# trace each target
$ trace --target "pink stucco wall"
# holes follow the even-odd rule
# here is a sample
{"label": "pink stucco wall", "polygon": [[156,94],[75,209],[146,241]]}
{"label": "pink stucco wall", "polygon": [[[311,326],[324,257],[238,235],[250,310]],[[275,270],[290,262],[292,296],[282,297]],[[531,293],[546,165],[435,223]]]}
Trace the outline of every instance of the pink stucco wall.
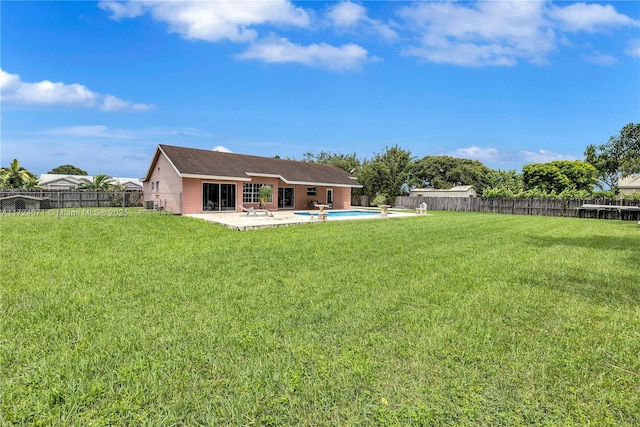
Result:
{"label": "pink stucco wall", "polygon": [[[271,184],[274,188],[273,201],[262,206],[263,209],[274,211],[279,210],[278,191],[279,186],[290,188],[294,188],[294,210],[308,210],[310,202],[317,202],[326,203],[327,189],[333,188],[333,209],[349,209],[351,206],[351,189],[338,187],[324,187],[315,186],[316,190],[316,196],[307,196],[307,188],[313,186],[293,186],[285,184],[277,179],[273,178],[264,178],[254,177],[252,182],[260,184]],[[185,178],[183,181],[183,213],[203,213],[202,199],[203,183],[223,183],[236,185],[236,212],[242,212],[242,207],[251,207],[258,208],[260,203],[243,203],[243,182],[224,181],[220,180],[192,179]]]}
{"label": "pink stucco wall", "polygon": [[[295,210],[304,210],[309,209],[309,205],[314,202],[327,203],[327,189],[333,189],[333,209],[347,209],[351,207],[351,188],[314,186],[309,185],[307,186],[295,186]],[[316,187],[316,195],[308,195],[307,191],[309,187]]]}
{"label": "pink stucco wall", "polygon": [[187,214],[194,213],[200,213],[203,211],[202,206],[202,179],[195,179],[183,178],[183,213]]}
{"label": "pink stucco wall", "polygon": [[143,188],[145,201],[153,201],[156,206],[159,206],[168,211],[177,214],[183,213],[181,200],[183,191],[182,186],[182,180],[163,154],[160,154],[157,161],[153,166],[149,180],[143,183]]}

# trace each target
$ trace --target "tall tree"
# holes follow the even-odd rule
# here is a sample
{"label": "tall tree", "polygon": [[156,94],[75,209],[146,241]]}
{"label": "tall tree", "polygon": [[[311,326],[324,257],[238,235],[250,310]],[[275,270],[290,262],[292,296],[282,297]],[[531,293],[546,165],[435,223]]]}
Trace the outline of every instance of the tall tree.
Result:
{"label": "tall tree", "polygon": [[545,193],[560,193],[566,189],[571,188],[572,184],[568,177],[556,166],[549,163],[526,164],[522,169],[523,175],[523,181],[525,190],[532,190],[536,189]]}
{"label": "tall tree", "polygon": [[391,176],[388,165],[381,162],[377,162],[365,161],[357,172],[358,181],[363,187],[360,192],[372,199],[377,193],[383,193],[389,196],[386,192],[391,186]]}
{"label": "tall tree", "polygon": [[585,160],[596,168],[599,181],[598,186],[603,190],[605,185],[617,191],[618,182],[619,178],[633,174],[640,173],[640,123],[629,123],[622,128],[619,135],[610,137],[608,142],[599,146],[589,145],[584,152]]}
{"label": "tall tree", "polygon": [[418,161],[415,168],[415,175],[419,180],[419,185],[427,187],[431,187],[439,189],[447,189],[459,185],[472,185],[478,193],[481,193],[488,183],[488,178],[491,170],[480,162],[476,160],[464,159],[447,156],[426,156]]}
{"label": "tall tree", "polygon": [[563,160],[558,160],[548,163],[559,169],[561,173],[567,177],[571,184],[570,188],[579,191],[584,190],[593,192],[594,186],[597,182],[597,171],[594,166],[586,162],[578,160],[573,161]]}
{"label": "tall tree", "polygon": [[410,151],[404,150],[396,145],[392,147],[385,147],[385,151],[374,156],[372,163],[380,165],[375,168],[379,171],[386,171],[386,179],[381,188],[378,189],[377,193],[382,193],[391,198],[402,195],[408,194],[410,187],[414,180],[413,175],[415,160],[412,156]]}
{"label": "tall tree", "polygon": [[493,190],[502,189],[507,194],[516,195],[524,189],[522,178],[522,175],[517,173],[516,170],[503,170],[497,169],[495,170],[491,170],[487,176],[487,185],[484,189],[495,189]]}
{"label": "tall tree", "polygon": [[52,170],[47,173],[51,174],[77,175],[87,176],[88,174],[87,172],[75,166],[67,164],[68,165],[62,165],[52,169]]}
{"label": "tall tree", "polygon": [[38,180],[36,176],[25,168],[21,167],[17,159],[13,159],[9,167],[7,168],[0,168],[0,187],[4,188],[27,189],[37,187]]}
{"label": "tall tree", "polygon": [[586,162],[594,166],[597,171],[597,176],[598,182],[595,184],[602,190],[610,189],[617,190],[618,182],[620,175],[620,167],[618,159],[612,157],[592,144],[587,147],[584,153]]}
{"label": "tall tree", "polygon": [[354,173],[357,168],[361,166],[361,162],[357,157],[355,153],[351,154],[335,154],[330,152],[320,151],[318,154],[309,152],[303,154],[303,161],[312,163],[327,164],[336,166],[350,173]]}

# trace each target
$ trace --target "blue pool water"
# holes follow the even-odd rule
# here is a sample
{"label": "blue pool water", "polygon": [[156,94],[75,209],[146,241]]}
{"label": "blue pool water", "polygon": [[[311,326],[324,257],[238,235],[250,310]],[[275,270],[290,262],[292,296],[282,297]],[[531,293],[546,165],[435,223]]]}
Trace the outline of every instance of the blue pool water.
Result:
{"label": "blue pool water", "polygon": [[[380,212],[378,211],[349,210],[343,210],[341,211],[325,211],[329,217],[335,217],[356,216],[380,216]],[[299,215],[308,216],[312,213],[315,215],[319,212],[314,210],[314,212],[297,212],[294,214]],[[387,213],[390,215],[392,213]]]}

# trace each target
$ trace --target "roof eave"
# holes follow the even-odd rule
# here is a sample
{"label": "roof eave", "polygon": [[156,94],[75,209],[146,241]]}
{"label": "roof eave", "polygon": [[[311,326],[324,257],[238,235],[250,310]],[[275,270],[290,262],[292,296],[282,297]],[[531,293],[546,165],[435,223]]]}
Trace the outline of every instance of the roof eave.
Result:
{"label": "roof eave", "polygon": [[349,187],[362,188],[362,185],[358,185],[339,183],[316,182],[312,181],[301,181],[289,180],[281,175],[277,174],[259,173],[247,172],[246,174],[249,176],[275,178],[282,180],[285,184],[294,185],[313,185],[318,186]]}
{"label": "roof eave", "polygon": [[250,182],[252,178],[242,177],[221,176],[213,175],[189,174],[179,174],[180,178],[202,179],[213,180],[236,181]]}
{"label": "roof eave", "polygon": [[293,185],[310,185],[328,187],[354,188],[361,188],[364,186],[357,184],[334,183],[320,182],[316,182],[296,181],[284,181],[285,183]]}

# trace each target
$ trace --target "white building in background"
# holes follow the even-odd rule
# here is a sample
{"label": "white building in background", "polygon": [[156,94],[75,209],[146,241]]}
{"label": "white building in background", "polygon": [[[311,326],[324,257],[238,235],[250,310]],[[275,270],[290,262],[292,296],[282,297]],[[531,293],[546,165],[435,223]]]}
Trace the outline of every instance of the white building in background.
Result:
{"label": "white building in background", "polygon": [[468,185],[466,186],[456,186],[449,189],[420,188],[417,188],[410,190],[410,196],[413,197],[476,197],[476,191],[472,186]]}
{"label": "white building in background", "polygon": [[634,193],[640,193],[640,175],[631,175],[624,178],[619,179],[618,187],[621,193],[626,195],[630,195]]}
{"label": "white building in background", "polygon": [[[89,181],[93,181],[93,176],[74,175],[54,174],[41,174],[38,184],[41,188],[51,190],[73,190],[77,189],[82,179],[88,179]],[[138,178],[111,177],[114,184],[126,184],[128,190],[142,190],[142,181]]]}

